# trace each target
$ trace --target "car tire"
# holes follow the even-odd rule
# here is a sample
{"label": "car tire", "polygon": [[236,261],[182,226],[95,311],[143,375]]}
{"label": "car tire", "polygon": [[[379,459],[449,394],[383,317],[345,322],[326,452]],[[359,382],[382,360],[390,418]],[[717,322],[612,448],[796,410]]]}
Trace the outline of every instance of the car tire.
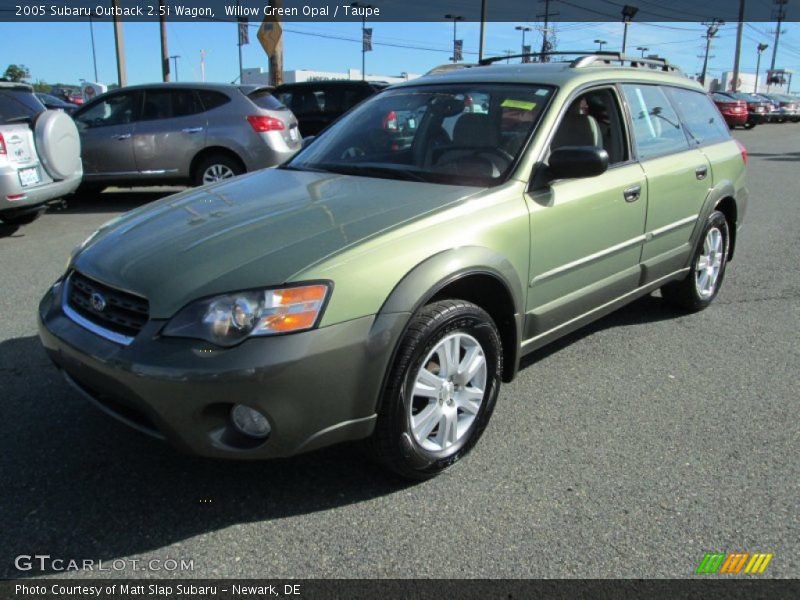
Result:
{"label": "car tire", "polygon": [[749,122],[745,124],[744,127],[747,130],[749,130],[755,127],[756,125],[757,124],[753,122]]}
{"label": "car tire", "polygon": [[[413,316],[390,367],[374,432],[367,445],[370,456],[385,467],[406,478],[417,480],[428,479],[442,472],[467,454],[479,440],[489,421],[500,389],[503,363],[502,345],[497,328],[489,314],[475,304],[462,300],[443,300],[426,305]],[[459,357],[454,361],[447,359],[454,356],[457,348]]]}
{"label": "car tire", "polygon": [[226,179],[232,178],[245,172],[243,165],[235,158],[222,154],[212,154],[201,159],[197,164],[194,170],[192,181],[193,185],[198,186],[206,185]]}
{"label": "car tire", "polygon": [[690,312],[695,312],[705,309],[716,297],[722,284],[727,264],[730,240],[729,225],[723,213],[719,211],[713,211],[707,220],[702,232],[698,246],[692,257],[690,271],[683,280],[667,284],[661,288],[663,298],[672,305]]}
{"label": "car tire", "polygon": [[34,209],[26,210],[0,211],[0,220],[9,225],[17,226],[22,225],[27,225],[37,220],[46,209],[40,207]]}

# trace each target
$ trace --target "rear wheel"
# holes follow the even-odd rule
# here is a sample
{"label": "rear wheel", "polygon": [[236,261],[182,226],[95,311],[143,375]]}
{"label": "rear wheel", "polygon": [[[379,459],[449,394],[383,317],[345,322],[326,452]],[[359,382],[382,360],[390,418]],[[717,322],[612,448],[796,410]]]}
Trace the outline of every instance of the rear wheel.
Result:
{"label": "rear wheel", "polygon": [[424,479],[435,476],[466,455],[480,438],[491,416],[499,390],[502,371],[502,348],[497,328],[489,315],[477,305],[461,300],[444,300],[427,305],[414,316],[398,350],[394,363],[391,367],[374,434],[369,441],[371,455],[386,467],[407,478]]}
{"label": "rear wheel", "polygon": [[212,154],[200,160],[195,169],[193,176],[193,184],[196,186],[201,186],[232,178],[246,171],[239,161],[229,156],[222,154]]}
{"label": "rear wheel", "polygon": [[45,209],[39,206],[38,208],[26,210],[14,210],[0,211],[0,220],[10,225],[25,225],[34,222],[43,213]]}
{"label": "rear wheel", "polygon": [[744,126],[744,128],[749,130],[750,129],[754,128],[756,125],[756,123],[754,122],[747,122]]}
{"label": "rear wheel", "polygon": [[692,259],[691,270],[685,279],[665,285],[662,289],[664,299],[676,306],[692,312],[704,309],[714,300],[721,286],[726,268],[729,245],[729,227],[724,214],[719,211],[715,211],[709,216],[702,234],[701,241]]}

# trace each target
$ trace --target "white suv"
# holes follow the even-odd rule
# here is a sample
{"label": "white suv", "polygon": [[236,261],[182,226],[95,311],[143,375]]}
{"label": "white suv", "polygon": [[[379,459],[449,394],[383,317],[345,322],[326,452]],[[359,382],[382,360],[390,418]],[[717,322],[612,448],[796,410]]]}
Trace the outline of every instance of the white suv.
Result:
{"label": "white suv", "polygon": [[63,111],[47,110],[35,96],[31,87],[25,84],[0,81],[0,220],[13,225],[29,223],[38,217],[45,202],[72,193],[78,187],[83,173],[80,155],[80,138],[73,119]]}

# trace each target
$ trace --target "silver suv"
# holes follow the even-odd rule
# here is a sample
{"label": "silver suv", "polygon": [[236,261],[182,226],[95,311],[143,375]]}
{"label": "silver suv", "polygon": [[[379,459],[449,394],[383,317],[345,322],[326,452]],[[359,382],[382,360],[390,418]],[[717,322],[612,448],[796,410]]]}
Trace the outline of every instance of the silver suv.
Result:
{"label": "silver suv", "polygon": [[277,165],[292,156],[301,147],[301,137],[295,116],[263,86],[239,86],[223,84],[177,83],[133,86],[103,94],[74,113],[81,137],[86,187],[101,188],[111,184],[148,185],[172,183],[202,185],[261,168]]}
{"label": "silver suv", "polygon": [[0,81],[0,220],[15,225],[29,223],[41,214],[43,203],[73,192],[78,186],[82,175],[80,155],[80,142],[77,129],[71,118],[62,111],[46,110],[44,106],[34,95],[31,87],[25,84]]}

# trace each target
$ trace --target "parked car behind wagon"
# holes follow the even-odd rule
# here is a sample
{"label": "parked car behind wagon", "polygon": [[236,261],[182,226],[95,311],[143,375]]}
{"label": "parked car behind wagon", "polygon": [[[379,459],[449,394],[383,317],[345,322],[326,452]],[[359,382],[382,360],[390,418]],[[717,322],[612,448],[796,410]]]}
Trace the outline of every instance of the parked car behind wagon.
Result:
{"label": "parked car behind wagon", "polygon": [[47,110],[34,94],[30,85],[10,82],[0,82],[0,220],[12,224],[22,224],[31,222],[39,216],[45,203],[73,192],[81,181],[80,141],[76,127],[71,118],[62,111]]}
{"label": "parked car behind wagon", "polygon": [[301,141],[296,119],[290,110],[276,99],[267,88],[256,86],[190,83],[174,83],[133,86],[103,94],[77,111],[74,116],[81,134],[86,184],[100,188],[111,184],[126,185],[182,184],[202,185],[283,162],[300,149]]}

